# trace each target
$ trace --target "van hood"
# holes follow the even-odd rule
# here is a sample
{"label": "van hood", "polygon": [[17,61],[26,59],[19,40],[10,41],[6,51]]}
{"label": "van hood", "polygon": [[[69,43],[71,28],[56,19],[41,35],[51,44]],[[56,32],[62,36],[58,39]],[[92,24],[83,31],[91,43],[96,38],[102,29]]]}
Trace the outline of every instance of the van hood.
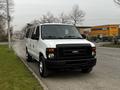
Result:
{"label": "van hood", "polygon": [[56,48],[56,45],[59,44],[89,44],[93,47],[95,47],[95,44],[85,39],[68,39],[60,40],[62,39],[58,39],[56,40],[43,40],[43,41],[47,46],[48,47],[52,48]]}

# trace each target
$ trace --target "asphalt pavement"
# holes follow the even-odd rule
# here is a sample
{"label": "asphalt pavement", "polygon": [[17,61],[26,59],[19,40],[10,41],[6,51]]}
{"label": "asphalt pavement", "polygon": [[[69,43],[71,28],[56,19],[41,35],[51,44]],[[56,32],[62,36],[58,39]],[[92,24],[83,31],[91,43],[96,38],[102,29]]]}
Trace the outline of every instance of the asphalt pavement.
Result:
{"label": "asphalt pavement", "polygon": [[[92,72],[89,74],[84,74],[79,71],[69,71],[53,72],[49,77],[45,78],[41,78],[38,71],[38,63],[36,62],[29,63],[26,61],[25,61],[29,66],[36,74],[48,88],[50,90],[120,90],[120,49],[116,48],[111,48],[97,47],[97,64],[94,68]],[[26,59],[25,54],[25,45],[24,41],[17,41],[15,42],[14,43],[14,49],[18,55],[20,57],[24,59],[24,60]]]}

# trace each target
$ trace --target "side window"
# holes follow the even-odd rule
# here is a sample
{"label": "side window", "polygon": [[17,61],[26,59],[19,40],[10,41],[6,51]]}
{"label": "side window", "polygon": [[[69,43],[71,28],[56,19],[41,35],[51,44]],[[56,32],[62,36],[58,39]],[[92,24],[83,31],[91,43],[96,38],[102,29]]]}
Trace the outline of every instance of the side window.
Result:
{"label": "side window", "polygon": [[34,39],[35,33],[35,27],[34,28],[33,26],[31,31],[32,31],[31,35],[31,39]]}
{"label": "side window", "polygon": [[33,27],[30,28],[30,33],[28,38],[31,38],[34,30],[33,31]]}
{"label": "side window", "polygon": [[30,28],[28,38],[30,38],[34,40],[39,40],[39,25],[38,27],[34,28],[36,27],[32,27]]}
{"label": "side window", "polygon": [[35,35],[36,39],[40,39],[39,38],[40,33],[38,32],[40,32],[39,27],[40,26],[37,26]]}
{"label": "side window", "polygon": [[39,27],[40,26],[36,27],[36,30],[34,27],[34,30],[32,34],[32,37],[31,38],[35,40],[39,40]]}
{"label": "side window", "polygon": [[30,29],[27,29],[26,36],[26,38],[28,38],[30,33]]}

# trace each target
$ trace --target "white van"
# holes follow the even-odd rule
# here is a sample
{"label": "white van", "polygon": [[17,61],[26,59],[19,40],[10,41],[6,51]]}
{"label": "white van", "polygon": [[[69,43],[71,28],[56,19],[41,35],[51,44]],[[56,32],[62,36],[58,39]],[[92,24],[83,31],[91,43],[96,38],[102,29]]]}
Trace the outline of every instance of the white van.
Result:
{"label": "white van", "polygon": [[83,38],[75,27],[76,26],[64,24],[36,24],[34,25],[30,25],[27,27],[26,38],[26,45],[27,61],[37,60],[39,63],[39,71],[41,76],[44,77],[48,75],[48,71],[50,70],[69,69],[80,69],[82,72],[87,73],[91,72],[92,68],[96,65],[96,57],[95,59],[96,53],[96,49],[95,45],[91,42]]}

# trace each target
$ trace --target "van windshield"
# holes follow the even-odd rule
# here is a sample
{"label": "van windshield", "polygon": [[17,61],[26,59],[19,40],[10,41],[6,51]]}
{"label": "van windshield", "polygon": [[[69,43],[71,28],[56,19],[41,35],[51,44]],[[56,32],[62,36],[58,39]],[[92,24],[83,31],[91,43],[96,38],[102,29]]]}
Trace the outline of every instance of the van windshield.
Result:
{"label": "van windshield", "polygon": [[70,25],[42,25],[41,30],[41,35],[42,39],[82,39],[82,37],[78,31],[74,26]]}

